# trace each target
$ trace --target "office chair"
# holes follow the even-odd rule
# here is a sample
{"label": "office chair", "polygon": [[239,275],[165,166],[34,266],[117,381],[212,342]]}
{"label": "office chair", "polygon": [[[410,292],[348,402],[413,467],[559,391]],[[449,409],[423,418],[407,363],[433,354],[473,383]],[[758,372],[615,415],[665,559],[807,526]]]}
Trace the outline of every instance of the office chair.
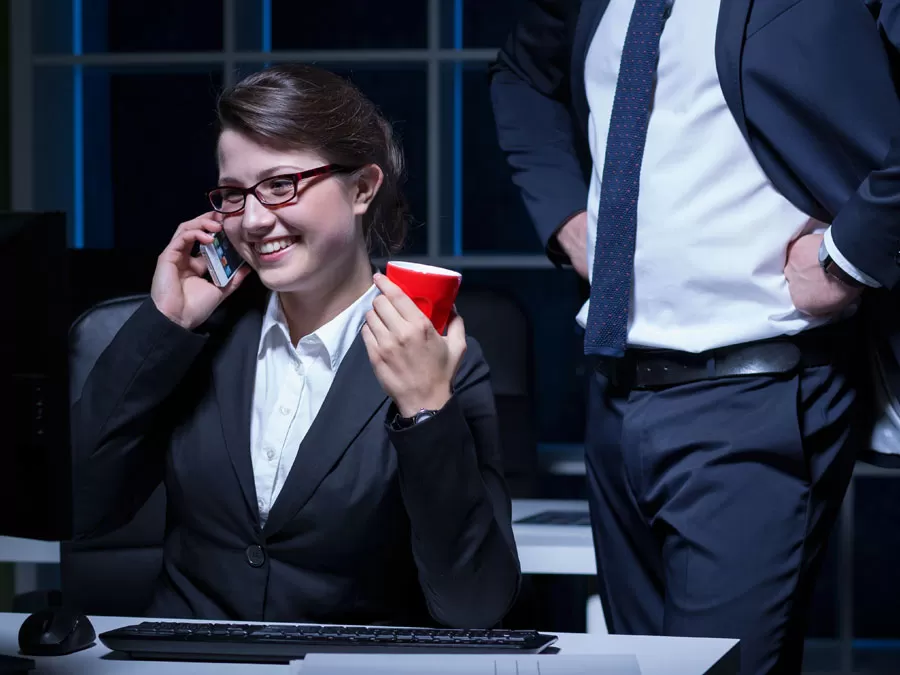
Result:
{"label": "office chair", "polygon": [[491,377],[496,403],[505,477],[512,496],[516,498],[535,497],[538,473],[537,434],[535,422],[533,372],[533,335],[529,319],[520,305],[510,296],[495,290],[462,285],[456,303],[457,309],[464,321],[467,334],[475,338],[481,346],[491,372]]}
{"label": "office chair", "polygon": [[[160,485],[130,523],[104,536],[61,544],[60,565],[62,596],[67,604],[93,615],[141,616],[150,602],[154,587],[162,565],[162,545],[165,527],[165,491]],[[135,295],[100,302],[82,314],[71,326],[69,344],[70,400],[76,400],[94,364],[121,327],[145,299],[146,295]]]}

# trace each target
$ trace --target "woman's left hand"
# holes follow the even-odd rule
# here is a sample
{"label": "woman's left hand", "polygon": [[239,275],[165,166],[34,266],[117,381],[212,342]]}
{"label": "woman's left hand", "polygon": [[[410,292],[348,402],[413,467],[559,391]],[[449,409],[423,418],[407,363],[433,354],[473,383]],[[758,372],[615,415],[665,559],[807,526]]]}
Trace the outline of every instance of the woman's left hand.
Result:
{"label": "woman's left hand", "polygon": [[454,313],[448,325],[446,338],[437,333],[430,320],[420,311],[409,297],[384,275],[376,274],[373,279],[381,294],[375,298],[372,309],[367,314],[362,334],[375,374],[385,391],[393,400],[402,416],[411,418],[421,409],[440,410],[452,396],[452,383],[466,350],[465,330],[462,318]]}

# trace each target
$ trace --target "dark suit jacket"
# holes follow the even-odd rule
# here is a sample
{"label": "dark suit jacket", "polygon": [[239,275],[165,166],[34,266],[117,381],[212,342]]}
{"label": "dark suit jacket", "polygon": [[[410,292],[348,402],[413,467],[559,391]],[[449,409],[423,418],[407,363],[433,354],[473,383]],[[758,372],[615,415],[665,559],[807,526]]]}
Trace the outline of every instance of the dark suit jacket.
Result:
{"label": "dark suit jacket", "polygon": [[500,621],[516,597],[521,574],[511,528],[510,502],[501,472],[497,425],[488,369],[477,343],[471,341],[455,382],[455,395],[437,416],[403,432],[388,431],[386,423],[394,408],[376,379],[359,335],[343,360],[324,403],[305,439],[264,528],[260,528],[250,452],[250,420],[257,349],[265,300],[260,285],[249,283],[227,301],[201,330],[189,332],[168,321],[149,299],[126,323],[97,362],[73,408],[75,527],[78,538],[98,534],[126,523],[161,481],[165,481],[168,506],[163,570],[147,615],[239,620],[488,627]]}
{"label": "dark suit jacket", "polygon": [[[897,59],[900,42],[900,0],[721,0],[716,41],[717,70],[727,104],[758,161],[777,189],[801,211],[833,225],[832,235],[839,250],[853,264],[891,290],[900,284],[900,105],[892,76],[892,62]],[[585,56],[609,0],[528,0],[522,16],[492,68],[492,96],[499,137],[525,201],[549,254],[559,263],[562,259],[552,237],[563,222],[586,206],[587,186],[578,157],[586,135],[588,109],[584,85]]]}

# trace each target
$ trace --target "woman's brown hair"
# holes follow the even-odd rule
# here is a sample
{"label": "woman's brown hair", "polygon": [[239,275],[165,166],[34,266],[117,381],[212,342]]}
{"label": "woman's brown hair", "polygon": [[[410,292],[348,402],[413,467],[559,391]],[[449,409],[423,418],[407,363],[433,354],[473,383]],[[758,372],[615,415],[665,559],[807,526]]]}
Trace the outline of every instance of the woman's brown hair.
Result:
{"label": "woman's brown hair", "polygon": [[403,153],[391,126],[369,99],[351,82],[331,72],[305,64],[281,64],[253,73],[221,93],[216,104],[220,130],[230,129],[253,138],[262,144],[315,152],[331,163],[355,168],[376,163],[385,175],[382,184],[363,221],[364,233],[369,250],[388,254],[399,250],[405,239],[408,220],[407,206],[401,187],[405,177]]}

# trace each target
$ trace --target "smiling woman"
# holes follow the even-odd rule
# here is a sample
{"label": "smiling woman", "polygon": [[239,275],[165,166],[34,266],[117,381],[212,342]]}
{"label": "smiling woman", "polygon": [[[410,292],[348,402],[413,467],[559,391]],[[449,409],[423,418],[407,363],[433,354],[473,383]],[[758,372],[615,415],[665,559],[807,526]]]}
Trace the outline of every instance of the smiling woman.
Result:
{"label": "smiling woman", "polygon": [[[390,126],[370,101],[348,81],[319,68],[298,65],[277,67],[253,74],[223,93],[218,102],[220,133],[218,147],[220,187],[210,192],[212,206],[220,214],[227,237],[254,269],[265,286],[279,293],[293,337],[298,339],[316,328],[315,324],[336,314],[372,284],[369,253],[389,253],[401,246],[406,228],[407,210],[401,187],[404,177],[403,155]],[[312,296],[325,305],[313,308],[308,305]]]}
{"label": "smiling woman", "polygon": [[[394,137],[393,130],[371,101],[347,80],[322,69],[296,65],[265,70],[249,76],[221,96],[218,105],[218,117],[223,132],[232,131],[263,146],[319,155],[325,161],[319,162],[354,169],[370,165],[379,167],[381,174],[379,185],[371,196],[372,204],[362,212],[364,233],[371,249],[376,243],[389,253],[399,248],[405,235],[407,220],[407,206],[400,187],[406,178],[403,154]],[[219,145],[220,174],[229,175],[224,166],[227,135],[223,133]],[[302,170],[312,170],[314,166],[305,166]]]}
{"label": "smiling woman", "polygon": [[[213,210],[181,224],[158,259],[149,300],[128,321],[98,361],[72,411],[77,535],[86,538],[112,529],[131,518],[161,481],[169,498],[164,565],[148,614],[154,616],[360,624],[490,626],[502,619],[516,598],[521,574],[512,534],[509,495],[503,478],[494,399],[488,369],[477,342],[467,338],[461,317],[453,317],[444,336],[396,285],[371,269],[370,253],[400,246],[407,221],[402,191],[403,159],[390,127],[372,103],[346,80],[311,66],[281,65],[253,74],[222,94],[218,104],[218,186],[208,192]],[[223,233],[246,262],[223,288],[208,281],[203,260],[190,254],[195,243],[208,244]]]}

